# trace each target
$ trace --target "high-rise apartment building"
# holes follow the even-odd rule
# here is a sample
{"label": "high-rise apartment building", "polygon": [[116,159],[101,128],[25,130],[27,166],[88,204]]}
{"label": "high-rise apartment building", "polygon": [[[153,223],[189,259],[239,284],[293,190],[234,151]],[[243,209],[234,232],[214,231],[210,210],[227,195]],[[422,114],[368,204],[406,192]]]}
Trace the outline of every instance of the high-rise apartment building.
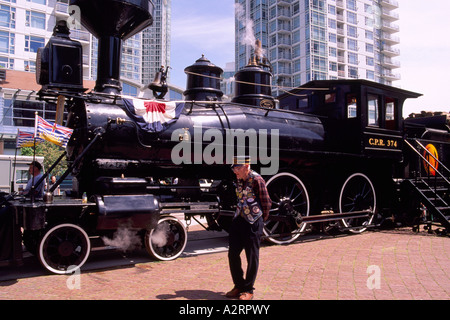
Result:
{"label": "high-rise apartment building", "polygon": [[[34,126],[35,112],[46,119],[55,120],[55,104],[36,100],[36,93],[41,87],[35,82],[36,56],[38,47],[44,47],[52,35],[56,21],[65,20],[69,22],[71,39],[80,41],[83,51],[83,77],[85,81],[85,87],[92,89],[97,75],[97,58],[98,44],[96,39],[81,26],[79,19],[81,13],[74,8],[69,6],[70,0],[0,0],[0,153],[14,153],[14,142],[18,128],[29,132]],[[171,0],[152,0],[155,7],[153,14],[154,24],[144,31],[124,41],[122,49],[121,76],[123,88],[122,93],[128,95],[138,95],[142,94],[141,90],[153,80],[155,74],[162,65],[169,66],[170,58],[170,26]],[[70,19],[69,10],[75,10],[75,14]]]}
{"label": "high-rise apartment building", "polygon": [[394,22],[400,18],[394,10],[398,8],[398,2],[394,0],[235,0],[240,11],[236,18],[236,68],[239,69],[246,65],[253,52],[252,47],[242,39],[248,39],[249,26],[253,27],[254,38],[260,39],[267,56],[272,63],[274,76],[274,88],[280,87],[283,89],[274,89],[274,95],[312,80],[357,78],[370,80],[385,84],[392,85],[393,81],[400,79],[400,75],[394,71],[401,64],[394,58],[400,54],[395,45],[399,43],[399,38],[394,35],[400,29]]}
{"label": "high-rise apartment building", "polygon": [[[171,24],[171,0],[152,0],[155,6],[154,19],[153,25],[142,32],[142,83],[146,85],[152,82],[156,73],[162,65],[166,67],[170,65],[170,46]],[[169,79],[170,77],[170,70],[169,72]]]}

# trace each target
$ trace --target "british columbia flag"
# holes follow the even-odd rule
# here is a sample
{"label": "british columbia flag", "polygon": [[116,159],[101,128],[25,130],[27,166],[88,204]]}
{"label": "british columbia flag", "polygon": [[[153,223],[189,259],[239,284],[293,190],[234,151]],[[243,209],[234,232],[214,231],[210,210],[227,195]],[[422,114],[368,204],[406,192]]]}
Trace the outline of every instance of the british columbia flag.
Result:
{"label": "british columbia flag", "polygon": [[73,129],[68,128],[46,120],[39,116],[37,116],[37,137],[39,137],[62,147],[65,148],[73,132]]}
{"label": "british columbia flag", "polygon": [[124,98],[123,100],[125,109],[130,117],[134,119],[141,129],[151,132],[160,132],[166,129],[169,124],[175,122],[178,118],[184,106],[184,103],[171,102],[151,100],[145,100],[133,98]]}
{"label": "british columbia flag", "polygon": [[36,141],[34,141],[34,134],[32,133],[27,132],[19,130],[18,129],[16,144],[16,148],[28,147],[32,147],[44,141],[41,137],[36,137]]}

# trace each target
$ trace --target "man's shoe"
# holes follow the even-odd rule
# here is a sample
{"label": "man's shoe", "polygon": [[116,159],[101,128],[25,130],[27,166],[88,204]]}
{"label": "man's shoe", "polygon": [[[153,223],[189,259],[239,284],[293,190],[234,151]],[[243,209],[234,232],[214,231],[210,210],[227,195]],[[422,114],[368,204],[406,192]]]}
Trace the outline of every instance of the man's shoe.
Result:
{"label": "man's shoe", "polygon": [[239,300],[252,300],[253,298],[253,293],[247,292],[242,292],[241,294],[240,292]]}
{"label": "man's shoe", "polygon": [[236,298],[240,296],[241,292],[241,290],[235,287],[230,291],[228,292],[224,295],[228,298]]}

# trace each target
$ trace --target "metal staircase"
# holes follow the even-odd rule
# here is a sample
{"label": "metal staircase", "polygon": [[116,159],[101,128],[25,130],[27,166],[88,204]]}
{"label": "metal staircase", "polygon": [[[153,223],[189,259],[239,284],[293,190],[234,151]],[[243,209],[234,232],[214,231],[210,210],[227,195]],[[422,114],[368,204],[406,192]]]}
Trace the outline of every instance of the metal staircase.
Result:
{"label": "metal staircase", "polygon": [[444,227],[446,233],[450,233],[450,170],[436,157],[417,139],[405,140],[405,144],[409,146],[419,157],[419,166],[422,161],[427,167],[425,176],[419,168],[416,172],[416,177],[408,179],[406,181],[418,197],[424,207],[423,210],[425,213],[421,221],[417,221],[413,230],[418,230],[420,224],[426,224],[430,233],[431,231],[431,225],[436,225]]}

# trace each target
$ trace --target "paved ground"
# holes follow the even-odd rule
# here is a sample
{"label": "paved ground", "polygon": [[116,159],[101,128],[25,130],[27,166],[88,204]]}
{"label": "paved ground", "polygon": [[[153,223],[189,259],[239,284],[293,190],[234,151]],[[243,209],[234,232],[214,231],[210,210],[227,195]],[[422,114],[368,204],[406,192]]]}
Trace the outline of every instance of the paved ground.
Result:
{"label": "paved ground", "polygon": [[[260,268],[256,284],[255,300],[298,300],[303,299],[352,300],[404,300],[409,299],[450,300],[450,238],[428,234],[423,231],[417,234],[408,229],[395,229],[397,230],[368,231],[360,235],[340,236],[323,239],[313,237],[285,246],[266,245],[261,249]],[[100,270],[82,271],[80,275],[67,276],[43,274],[24,278],[19,277],[0,282],[0,299],[122,299],[181,300],[186,299],[227,300],[223,294],[233,287],[228,267],[226,249],[218,252],[190,255],[186,254],[174,261],[164,262],[145,260],[125,266]],[[191,238],[195,238],[195,231],[189,231]],[[223,243],[226,247],[226,238],[222,238]]]}

